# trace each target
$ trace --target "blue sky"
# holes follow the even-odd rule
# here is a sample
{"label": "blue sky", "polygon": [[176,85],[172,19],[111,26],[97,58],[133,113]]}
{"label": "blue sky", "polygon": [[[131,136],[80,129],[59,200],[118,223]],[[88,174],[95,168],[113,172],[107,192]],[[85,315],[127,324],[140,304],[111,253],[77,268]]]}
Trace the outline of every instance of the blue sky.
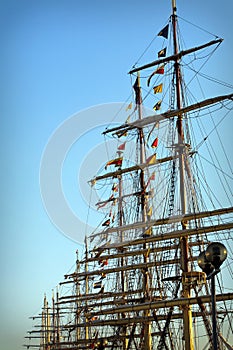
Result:
{"label": "blue sky", "polygon": [[[81,248],[78,244],[64,237],[51,222],[43,206],[40,193],[39,176],[41,158],[45,147],[54,130],[63,122],[73,114],[91,106],[112,102],[122,102],[128,98],[130,90],[130,80],[127,73],[150,41],[166,23],[170,13],[170,0],[152,1],[125,0],[111,1],[103,0],[93,1],[87,0],[25,1],[9,0],[0,2],[0,41],[1,45],[0,66],[1,78],[0,82],[1,138],[1,287],[0,296],[1,312],[0,343],[5,350],[19,350],[24,342],[23,336],[31,326],[29,316],[39,312],[44,292],[50,292],[75,263],[75,250]],[[232,22],[233,4],[231,0],[227,0],[221,3],[208,0],[187,1],[177,1],[178,15],[226,39],[208,67],[209,72],[214,65],[216,77],[229,83],[233,81],[232,58]],[[190,40],[193,33],[190,28]],[[78,169],[78,163],[73,166]]]}

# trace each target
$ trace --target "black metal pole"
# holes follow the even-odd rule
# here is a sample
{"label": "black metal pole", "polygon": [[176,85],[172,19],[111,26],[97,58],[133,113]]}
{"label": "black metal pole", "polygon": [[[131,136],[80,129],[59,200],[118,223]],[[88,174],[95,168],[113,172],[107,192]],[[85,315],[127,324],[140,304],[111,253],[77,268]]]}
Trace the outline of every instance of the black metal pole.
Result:
{"label": "black metal pole", "polygon": [[213,337],[213,350],[218,350],[218,345],[217,328],[216,311],[216,301],[215,284],[215,275],[214,273],[211,277],[211,293],[212,311],[212,319]]}

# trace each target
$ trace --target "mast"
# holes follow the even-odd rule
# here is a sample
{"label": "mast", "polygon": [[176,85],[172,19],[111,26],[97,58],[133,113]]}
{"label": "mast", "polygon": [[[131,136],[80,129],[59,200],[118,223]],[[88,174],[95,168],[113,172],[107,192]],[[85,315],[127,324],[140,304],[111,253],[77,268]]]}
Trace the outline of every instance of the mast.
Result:
{"label": "mast", "polygon": [[[117,176],[118,180],[119,195],[118,204],[119,224],[121,227],[123,224],[123,209],[122,200],[123,196],[122,189],[122,175],[120,174]],[[125,273],[123,269],[124,263],[125,263],[125,259],[123,255],[122,256],[119,262],[121,267],[120,276],[121,286],[122,292],[124,295],[125,289]],[[123,326],[123,338],[124,336],[123,343],[123,350],[127,350],[128,346],[127,331],[127,326]],[[120,231],[120,242],[122,243],[124,240],[124,230]],[[120,318],[125,319],[126,318],[126,314],[122,313]],[[122,153],[121,151],[118,151],[118,156],[121,157]]]}
{"label": "mast", "polygon": [[42,340],[43,338],[42,349],[44,350],[48,350],[50,346],[49,346],[51,338],[50,335],[51,337],[50,330],[51,332],[50,321],[50,316],[48,302],[45,294],[44,298],[44,302],[42,314]]}
{"label": "mast", "polygon": [[59,347],[60,339],[60,316],[59,299],[59,291],[57,286],[56,295],[56,302],[57,306],[56,309],[56,343]]}
{"label": "mast", "polygon": [[[140,185],[142,193],[141,196],[141,209],[142,221],[144,222],[146,221],[145,204],[145,198],[144,191],[145,185],[144,174],[144,170],[142,169],[140,173]],[[143,129],[141,128],[138,129],[139,134],[140,152],[140,164],[144,164],[145,162],[145,153],[144,138]],[[142,112],[142,101],[141,94],[140,79],[140,75],[138,71],[137,75],[138,89],[138,97],[136,101],[137,103],[138,101],[138,116],[139,120],[142,120],[143,119]]]}
{"label": "mast", "polygon": [[[85,237],[85,258],[86,256],[85,269],[86,274],[85,281],[85,293],[88,294],[89,292],[89,279],[87,274],[88,270],[88,248],[87,237]],[[86,325],[85,330],[85,339],[88,340],[89,338],[89,329]],[[87,312],[86,311],[85,320],[86,324],[88,324]],[[88,305],[86,300],[86,306],[85,304],[86,310],[87,311],[88,309]]]}
{"label": "mast", "polygon": [[[142,222],[146,223],[146,210],[145,187],[144,170],[145,169],[141,168],[140,175],[140,186],[141,196],[140,194],[141,218]],[[143,333],[144,333],[144,339],[143,350],[152,350],[151,326],[151,322],[145,321]],[[137,76],[137,85],[135,89],[136,95],[136,101],[138,109],[138,116],[139,120],[143,120],[142,109],[142,100],[140,82],[140,74],[138,71]],[[145,150],[144,137],[143,128],[139,128],[138,131],[139,135],[140,153],[140,164],[145,164]],[[146,267],[143,272],[143,290],[144,298],[145,302],[148,301],[149,293],[149,279],[148,268]],[[150,310],[145,310],[144,316],[146,320],[150,315]],[[148,258],[146,254],[144,254],[143,258],[145,265],[148,261]],[[147,249],[147,244],[143,242],[143,249]],[[143,235],[145,234],[145,228],[142,229]]]}
{"label": "mast", "polygon": [[56,342],[56,318],[55,309],[55,305],[54,290],[52,290],[52,344],[54,345]]}
{"label": "mast", "polygon": [[[76,324],[77,326],[80,322],[80,302],[78,297],[80,294],[80,285],[77,280],[76,285],[76,293],[77,297],[76,308]],[[79,254],[78,250],[76,250],[76,269],[77,275],[80,271]],[[76,339],[78,340],[80,337],[80,329],[81,328],[77,327],[76,332]]]}
{"label": "mast", "polygon": [[[185,163],[184,157],[185,149],[185,144],[183,128],[183,118],[182,113],[178,113],[177,126],[178,140],[177,149],[179,157],[179,172],[180,190],[180,194],[181,214],[184,215],[186,214],[186,194],[184,181]],[[176,56],[174,65],[176,81],[175,83],[177,108],[178,110],[182,108],[181,93],[181,75],[178,54],[177,26],[176,4],[176,0],[172,0],[172,17],[173,35],[174,55]],[[185,348],[187,350],[193,350],[194,348],[193,336],[192,319],[192,314],[190,305],[186,305],[183,309],[184,334]],[[180,259],[181,269],[183,274],[189,272],[188,259],[188,236],[183,236],[180,240]],[[190,298],[191,289],[189,284],[183,284],[183,298]],[[181,221],[183,231],[187,229],[187,222]]]}
{"label": "mast", "polygon": [[[136,73],[136,80],[133,86],[136,106],[129,115],[138,118],[130,122],[128,117],[123,125],[104,130],[103,134],[113,133],[114,138],[127,137],[125,143],[137,136],[137,155],[136,164],[124,168],[121,163],[110,161],[107,165],[115,165],[115,171],[100,171],[90,182],[92,187],[98,180],[103,196],[96,205],[98,209],[104,206],[103,213],[108,212],[109,224],[100,226],[85,238],[85,251],[80,259],[76,250],[76,268],[71,274],[65,275],[65,281],[59,284],[68,286],[53,298],[50,308],[45,295],[42,311],[37,318],[42,320],[27,338],[40,339],[40,345],[36,344],[25,346],[42,350],[81,349],[115,350],[180,350],[206,349],[211,346],[212,333],[211,314],[213,310],[205,272],[196,271],[200,250],[215,236],[219,235],[224,240],[230,239],[230,231],[233,227],[232,217],[233,207],[227,207],[211,210],[205,205],[203,196],[198,197],[198,180],[191,171],[192,156],[196,157],[197,151],[189,146],[189,134],[186,125],[186,114],[208,107],[229,100],[221,106],[227,108],[228,103],[233,101],[233,94],[214,97],[191,105],[185,105],[181,60],[183,56],[222,41],[218,39],[204,45],[184,51],[180,51],[177,25],[176,0],[172,0],[172,14],[170,18],[173,29],[172,55],[143,66],[131,70],[130,74]],[[165,112],[144,117],[140,77],[140,70],[171,61],[172,85],[169,107]],[[233,350],[228,332],[232,330],[231,321],[233,313],[225,302],[233,301],[233,293],[227,292],[220,288],[216,295],[216,307],[222,324],[217,325],[219,347]],[[161,157],[152,163],[146,161],[150,138],[155,132],[161,141]],[[117,147],[117,159],[123,159],[124,147]],[[150,168],[159,169],[151,184]],[[154,215],[148,215],[148,210],[153,201]],[[154,130],[158,121],[164,121],[158,131]],[[149,82],[155,73],[149,76]],[[200,207],[196,201],[200,198]],[[118,217],[114,220],[116,210]]]}
{"label": "mast", "polygon": [[41,323],[41,333],[40,342],[40,346],[42,350],[45,350],[45,328],[46,330],[45,322],[46,316],[45,312],[46,304],[46,296],[44,296],[44,301],[42,310]]}

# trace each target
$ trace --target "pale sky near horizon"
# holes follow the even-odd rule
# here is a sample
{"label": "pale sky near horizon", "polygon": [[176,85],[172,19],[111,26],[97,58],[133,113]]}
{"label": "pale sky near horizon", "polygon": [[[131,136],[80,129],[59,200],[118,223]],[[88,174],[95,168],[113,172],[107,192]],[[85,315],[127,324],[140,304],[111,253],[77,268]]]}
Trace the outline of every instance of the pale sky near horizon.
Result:
{"label": "pale sky near horizon", "polygon": [[[1,279],[0,302],[1,315],[0,328],[0,349],[9,350],[19,350],[24,342],[26,331],[31,328],[31,322],[28,317],[40,311],[44,292],[50,293],[74,265],[76,249],[81,249],[81,245],[65,237],[51,222],[44,208],[40,193],[39,175],[42,154],[49,139],[58,126],[73,114],[91,106],[115,102],[124,102],[130,94],[130,81],[127,73],[148,44],[168,20],[172,8],[169,0],[154,1],[124,0],[114,1],[100,0],[96,1],[84,0],[44,0],[38,1],[20,0],[0,1],[0,41],[1,45],[0,68],[1,75],[0,88],[2,137],[1,138]],[[224,38],[224,42],[213,58],[213,63],[216,77],[231,84],[233,80],[232,59],[233,54],[232,35],[232,24],[233,2],[229,0],[220,3],[209,0],[203,1],[193,1],[177,0],[178,15],[212,33]],[[78,168],[78,164],[74,164],[75,172]]]}

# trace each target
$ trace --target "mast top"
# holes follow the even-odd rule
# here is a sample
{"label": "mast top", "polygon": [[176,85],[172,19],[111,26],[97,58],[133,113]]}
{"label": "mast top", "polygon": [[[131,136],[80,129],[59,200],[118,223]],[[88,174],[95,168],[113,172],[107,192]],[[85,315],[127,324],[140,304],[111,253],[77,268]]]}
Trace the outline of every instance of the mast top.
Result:
{"label": "mast top", "polygon": [[176,0],[172,0],[172,5],[173,15],[177,14],[176,13],[176,8],[177,10],[176,5]]}

